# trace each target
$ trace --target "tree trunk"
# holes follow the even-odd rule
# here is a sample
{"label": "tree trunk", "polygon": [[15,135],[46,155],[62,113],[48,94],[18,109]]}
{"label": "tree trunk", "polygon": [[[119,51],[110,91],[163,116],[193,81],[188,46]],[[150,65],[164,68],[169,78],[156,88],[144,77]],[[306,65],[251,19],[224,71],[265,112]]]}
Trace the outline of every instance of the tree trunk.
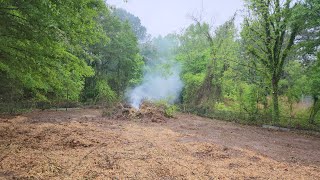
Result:
{"label": "tree trunk", "polygon": [[313,101],[313,106],[312,106],[310,115],[309,119],[309,123],[312,124],[316,123],[315,122],[315,118],[317,114],[320,110],[320,102],[318,97],[316,96],[314,96],[313,99],[314,103]]}
{"label": "tree trunk", "polygon": [[210,65],[208,65],[207,69],[207,73],[205,78],[201,86],[198,90],[197,94],[198,94],[195,99],[195,105],[207,104],[209,102],[213,100],[212,97],[214,93],[213,90],[213,85],[212,81],[214,77],[214,76],[212,72],[212,66]]}
{"label": "tree trunk", "polygon": [[278,123],[279,121],[280,111],[279,113],[279,108],[278,93],[278,81],[274,80],[272,81],[272,85],[273,93],[272,91],[273,105],[273,121],[274,123]]}

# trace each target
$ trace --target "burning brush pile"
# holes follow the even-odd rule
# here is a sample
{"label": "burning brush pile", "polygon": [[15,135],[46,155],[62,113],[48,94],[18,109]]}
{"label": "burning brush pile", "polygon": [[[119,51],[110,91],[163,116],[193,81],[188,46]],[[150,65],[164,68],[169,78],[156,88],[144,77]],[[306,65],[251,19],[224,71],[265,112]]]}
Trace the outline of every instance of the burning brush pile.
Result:
{"label": "burning brush pile", "polygon": [[168,119],[172,117],[172,115],[168,114],[166,105],[157,105],[150,102],[145,101],[141,104],[140,109],[137,109],[128,104],[120,104],[110,109],[106,109],[104,112],[104,116],[114,119],[123,120],[134,120],[142,122],[149,122],[162,123],[167,122]]}

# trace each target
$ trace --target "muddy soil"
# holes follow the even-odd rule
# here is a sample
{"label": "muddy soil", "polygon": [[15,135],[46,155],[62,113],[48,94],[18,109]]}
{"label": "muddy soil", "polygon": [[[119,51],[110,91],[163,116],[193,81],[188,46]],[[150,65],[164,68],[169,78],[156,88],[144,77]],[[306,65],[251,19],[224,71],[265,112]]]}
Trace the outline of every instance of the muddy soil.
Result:
{"label": "muddy soil", "polygon": [[320,179],[320,137],[303,135],[292,132],[283,132],[273,131],[256,127],[252,127],[203,118],[186,114],[180,114],[174,119],[170,119],[165,122],[143,122],[136,120],[127,121],[103,118],[101,110],[85,109],[67,111],[44,111],[34,112],[11,118],[0,118],[0,179]]}

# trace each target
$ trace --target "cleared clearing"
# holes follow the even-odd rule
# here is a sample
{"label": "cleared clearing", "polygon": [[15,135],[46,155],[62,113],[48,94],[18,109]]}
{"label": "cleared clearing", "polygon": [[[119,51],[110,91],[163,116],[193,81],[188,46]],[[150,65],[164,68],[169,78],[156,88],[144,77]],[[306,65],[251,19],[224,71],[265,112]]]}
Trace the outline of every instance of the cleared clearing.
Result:
{"label": "cleared clearing", "polygon": [[80,109],[68,111],[52,111],[34,112],[15,117],[5,118],[0,118],[0,179],[129,179],[223,179],[227,178],[254,179],[320,179],[320,138],[298,134],[293,132],[282,132],[207,119],[187,114],[179,114],[176,119],[170,119],[166,122],[161,123],[119,120],[103,118],[100,110],[88,109]]}

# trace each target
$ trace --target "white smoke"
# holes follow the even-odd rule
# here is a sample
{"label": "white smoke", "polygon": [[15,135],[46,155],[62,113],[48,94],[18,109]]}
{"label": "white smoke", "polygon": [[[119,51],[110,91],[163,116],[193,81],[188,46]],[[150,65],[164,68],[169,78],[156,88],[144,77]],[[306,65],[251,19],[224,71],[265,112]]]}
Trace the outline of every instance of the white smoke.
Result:
{"label": "white smoke", "polygon": [[153,102],[158,101],[165,101],[170,104],[174,103],[178,100],[183,87],[183,83],[180,77],[180,70],[181,72],[180,64],[176,62],[162,59],[163,60],[156,61],[156,64],[146,66],[143,80],[141,84],[130,91],[127,94],[129,102],[134,108],[138,109],[143,101],[146,100]]}

